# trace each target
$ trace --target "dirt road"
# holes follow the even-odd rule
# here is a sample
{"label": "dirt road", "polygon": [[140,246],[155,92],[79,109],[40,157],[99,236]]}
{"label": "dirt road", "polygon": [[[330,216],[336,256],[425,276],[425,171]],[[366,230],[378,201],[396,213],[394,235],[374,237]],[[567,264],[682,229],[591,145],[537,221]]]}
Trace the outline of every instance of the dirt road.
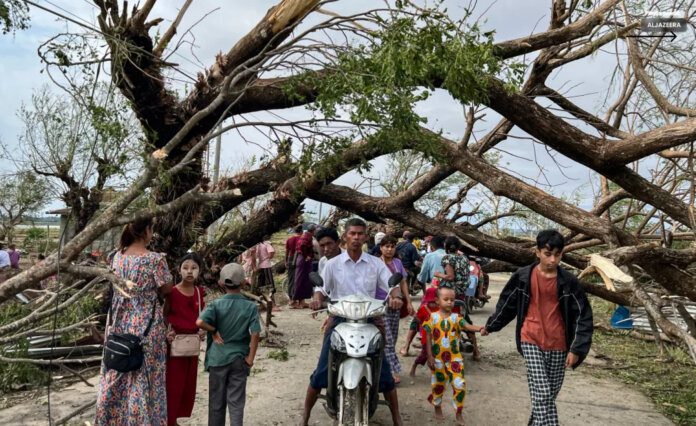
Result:
{"label": "dirt road", "polygon": [[[267,358],[271,349],[260,348],[253,375],[249,378],[245,423],[249,425],[299,425],[302,404],[309,376],[316,364],[321,342],[320,321],[312,319],[307,311],[285,309],[275,317],[288,344],[289,360],[284,362]],[[483,361],[476,363],[467,355],[466,375],[468,386],[468,394],[465,405],[465,417],[469,425],[525,425],[529,412],[529,399],[523,360],[516,352],[514,342],[514,329],[512,325],[501,332],[481,339]],[[561,424],[569,426],[608,425],[672,425],[670,421],[656,411],[649,399],[617,382],[598,379],[583,373],[582,366],[578,371],[568,372],[558,403]],[[404,374],[398,390],[401,411],[406,425],[420,425],[433,423],[431,408],[426,401],[429,391],[430,375],[421,367],[413,380]],[[45,425],[47,417],[46,397],[43,397],[0,411],[0,425]],[[59,418],[92,399],[96,390],[79,383],[53,396],[53,418]],[[192,418],[179,420],[182,426],[207,424],[207,374],[201,373],[199,377],[197,401]],[[311,425],[332,424],[319,401],[312,413]],[[387,407],[379,407],[371,425],[390,425],[390,417]],[[472,316],[475,323],[483,323],[495,306],[490,304]],[[504,281],[500,278],[492,280],[491,293],[495,302]],[[81,417],[70,424],[83,424],[84,420],[92,420],[94,411],[90,410]],[[447,404],[444,409],[448,425],[454,421],[453,409]],[[408,327],[407,321],[402,321],[399,348],[402,343]],[[408,370],[414,357],[401,358],[404,370]]]}

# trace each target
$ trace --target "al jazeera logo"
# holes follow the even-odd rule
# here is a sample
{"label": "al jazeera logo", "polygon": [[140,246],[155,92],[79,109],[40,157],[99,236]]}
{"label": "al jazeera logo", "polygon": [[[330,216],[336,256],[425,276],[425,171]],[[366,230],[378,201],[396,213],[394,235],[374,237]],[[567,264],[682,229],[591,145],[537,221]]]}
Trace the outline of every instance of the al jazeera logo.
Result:
{"label": "al jazeera logo", "polygon": [[688,25],[688,20],[685,12],[670,12],[646,11],[644,17],[641,18],[641,31],[648,33],[678,33],[687,31]]}

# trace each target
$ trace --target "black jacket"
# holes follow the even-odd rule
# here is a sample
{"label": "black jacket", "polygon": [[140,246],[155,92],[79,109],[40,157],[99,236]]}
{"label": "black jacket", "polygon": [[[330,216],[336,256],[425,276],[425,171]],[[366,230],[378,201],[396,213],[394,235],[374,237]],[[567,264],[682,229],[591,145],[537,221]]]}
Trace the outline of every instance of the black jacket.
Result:
{"label": "black jacket", "polygon": [[[591,306],[577,278],[559,266],[557,278],[558,294],[562,318],[565,325],[565,329],[567,350],[579,356],[579,360],[572,368],[579,366],[588,354],[591,345],[593,329],[593,320]],[[538,263],[518,269],[512,276],[504,288],[497,304],[495,313],[487,320],[486,329],[491,332],[499,331],[517,316],[516,335],[517,350],[521,353],[520,335],[522,326],[526,317],[530,299],[531,272]]]}

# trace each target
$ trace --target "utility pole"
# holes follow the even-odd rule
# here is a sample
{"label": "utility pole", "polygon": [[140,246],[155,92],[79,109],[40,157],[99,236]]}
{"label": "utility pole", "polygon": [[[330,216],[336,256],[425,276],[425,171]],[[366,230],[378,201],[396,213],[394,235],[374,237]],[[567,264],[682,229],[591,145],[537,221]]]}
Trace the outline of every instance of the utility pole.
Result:
{"label": "utility pole", "polygon": [[[219,179],[220,160],[221,142],[221,133],[219,133],[216,138],[215,153],[213,168],[212,189],[215,190]],[[217,228],[217,222],[215,222],[209,226],[207,236],[208,243],[212,243],[214,239]],[[217,132],[221,132],[222,126],[222,122],[217,128]]]}
{"label": "utility pole", "polygon": [[366,177],[364,178],[369,181],[369,196],[372,196],[372,191],[373,181],[378,181],[379,179],[380,178]]}

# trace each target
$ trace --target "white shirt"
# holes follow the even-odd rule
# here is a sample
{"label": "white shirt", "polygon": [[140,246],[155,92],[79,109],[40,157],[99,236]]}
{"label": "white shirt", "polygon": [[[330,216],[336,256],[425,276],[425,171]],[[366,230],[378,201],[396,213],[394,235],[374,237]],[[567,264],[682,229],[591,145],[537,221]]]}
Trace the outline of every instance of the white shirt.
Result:
{"label": "white shirt", "polygon": [[6,250],[2,250],[0,248],[0,268],[9,267],[11,266],[9,255]]}
{"label": "white shirt", "polygon": [[[323,281],[323,287],[316,287],[314,292],[318,291],[332,299],[338,299],[349,295],[358,294],[374,298],[378,287],[388,294],[390,291],[388,282],[392,274],[383,261],[379,258],[363,252],[359,260],[355,263],[345,251],[339,255],[327,261],[321,274]],[[392,290],[399,287],[395,286]]]}
{"label": "white shirt", "polygon": [[[325,256],[324,256],[319,260],[318,267],[318,273],[321,274],[324,268],[324,267],[329,259]],[[345,253],[347,251],[346,250],[341,248],[341,253]]]}

